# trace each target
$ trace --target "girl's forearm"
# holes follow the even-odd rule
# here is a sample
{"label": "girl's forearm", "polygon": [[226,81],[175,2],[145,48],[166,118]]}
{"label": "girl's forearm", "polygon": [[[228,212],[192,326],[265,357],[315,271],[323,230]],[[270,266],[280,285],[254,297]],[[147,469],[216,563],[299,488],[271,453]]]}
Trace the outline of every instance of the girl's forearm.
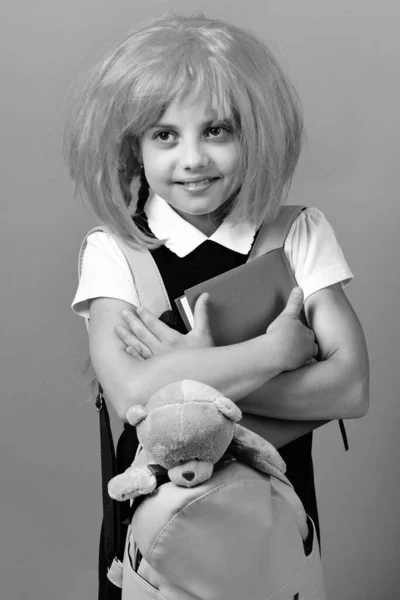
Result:
{"label": "girl's forearm", "polygon": [[106,373],[108,364],[94,365],[104,374],[102,383],[106,395],[113,405],[119,417],[124,420],[128,408],[134,404],[145,404],[156,391],[165,385],[183,379],[193,379],[207,384],[217,389],[226,396],[235,401],[246,396],[282,371],[282,367],[275,351],[276,344],[270,335],[271,341],[264,335],[249,341],[230,346],[194,349],[171,352],[145,361],[135,361],[135,366],[132,370],[132,359],[127,355],[120,357],[118,368]]}
{"label": "girl's forearm", "polygon": [[327,423],[328,421],[299,421],[276,419],[252,415],[245,412],[239,424],[253,431],[268,440],[274,446],[278,449]]}
{"label": "girl's forearm", "polygon": [[282,373],[252,392],[240,401],[238,405],[243,412],[275,419],[310,421],[326,421],[343,418],[355,418],[363,416],[368,408],[368,379],[356,365],[352,365],[344,359],[333,357],[328,360],[305,366],[294,371]]}
{"label": "girl's forearm", "polygon": [[[286,369],[295,369],[313,356],[317,350],[314,335],[298,320],[303,303],[301,289],[295,288],[292,292],[285,308],[270,326],[267,333],[245,342],[222,347],[198,346],[198,340],[193,347],[183,344],[180,335],[175,348],[170,339],[163,347],[164,330],[160,331],[161,322],[153,316],[154,323],[149,322],[149,316],[135,320],[133,335],[142,345],[147,341],[155,351],[145,361],[126,353],[126,344],[115,332],[116,323],[120,323],[120,311],[126,308],[127,303],[108,298],[95,298],[90,305],[90,322],[89,335],[90,355],[94,369],[107,397],[121,419],[125,419],[128,408],[134,404],[146,404],[152,395],[162,387],[170,383],[184,379],[193,379],[209,385],[235,401],[247,396]],[[196,332],[202,340],[204,335],[203,327]],[[154,343],[154,336],[160,343]],[[154,331],[158,327],[158,336]]]}

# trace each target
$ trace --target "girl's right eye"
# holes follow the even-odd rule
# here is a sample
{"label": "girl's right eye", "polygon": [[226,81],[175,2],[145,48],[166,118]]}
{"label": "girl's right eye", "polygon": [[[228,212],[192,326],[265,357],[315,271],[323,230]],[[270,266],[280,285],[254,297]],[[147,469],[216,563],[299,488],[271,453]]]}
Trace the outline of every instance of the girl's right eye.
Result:
{"label": "girl's right eye", "polygon": [[170,142],[174,140],[169,137],[174,135],[172,132],[168,131],[164,130],[166,131],[161,131],[154,134],[153,139],[158,140],[162,142]]}

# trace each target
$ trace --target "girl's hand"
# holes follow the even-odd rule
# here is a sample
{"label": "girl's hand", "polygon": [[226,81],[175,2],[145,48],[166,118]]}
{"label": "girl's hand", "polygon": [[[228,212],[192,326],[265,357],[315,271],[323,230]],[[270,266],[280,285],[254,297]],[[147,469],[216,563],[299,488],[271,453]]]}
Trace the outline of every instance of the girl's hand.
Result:
{"label": "girl's hand", "polygon": [[272,335],[276,336],[276,348],[284,367],[283,370],[294,370],[314,361],[313,357],[316,357],[318,353],[318,347],[315,341],[315,336],[313,331],[304,325],[299,318],[303,306],[304,296],[301,288],[297,287],[292,290],[285,308],[282,312],[270,325],[267,330],[267,335]]}
{"label": "girl's hand", "polygon": [[115,326],[115,332],[126,346],[126,352],[137,359],[143,360],[179,349],[210,347],[214,345],[209,326],[207,307],[209,294],[202,294],[197,300],[194,311],[194,327],[188,334],[181,334],[164,323],[146,308],[140,306],[132,311],[123,311],[122,315],[125,325],[119,325]]}

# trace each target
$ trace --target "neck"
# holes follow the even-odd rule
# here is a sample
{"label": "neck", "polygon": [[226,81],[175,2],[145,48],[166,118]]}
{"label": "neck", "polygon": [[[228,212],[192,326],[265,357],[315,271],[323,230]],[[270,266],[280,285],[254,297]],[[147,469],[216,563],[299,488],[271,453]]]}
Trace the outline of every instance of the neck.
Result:
{"label": "neck", "polygon": [[220,223],[213,219],[211,214],[201,215],[193,215],[181,212],[174,209],[183,219],[195,227],[205,235],[209,237],[219,228]]}

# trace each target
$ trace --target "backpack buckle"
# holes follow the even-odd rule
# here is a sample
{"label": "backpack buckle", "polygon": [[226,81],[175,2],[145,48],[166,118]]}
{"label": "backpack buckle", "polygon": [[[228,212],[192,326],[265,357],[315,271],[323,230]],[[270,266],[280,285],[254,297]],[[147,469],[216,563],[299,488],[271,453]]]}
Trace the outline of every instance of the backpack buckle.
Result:
{"label": "backpack buckle", "polygon": [[95,404],[96,409],[98,413],[102,410],[104,402],[104,397],[101,389],[100,388],[96,397]]}

